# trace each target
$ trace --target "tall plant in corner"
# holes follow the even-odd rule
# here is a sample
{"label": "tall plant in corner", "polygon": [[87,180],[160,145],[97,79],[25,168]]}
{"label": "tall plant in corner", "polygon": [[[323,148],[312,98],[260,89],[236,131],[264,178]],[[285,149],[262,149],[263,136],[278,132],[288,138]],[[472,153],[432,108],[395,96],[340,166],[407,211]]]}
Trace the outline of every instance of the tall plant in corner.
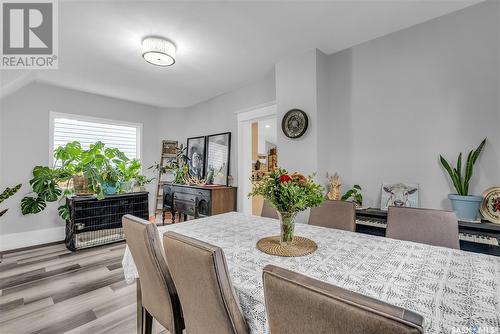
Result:
{"label": "tall plant in corner", "polygon": [[486,143],[486,137],[476,149],[471,150],[468,155],[464,166],[462,163],[462,153],[459,154],[455,167],[451,164],[440,154],[440,161],[442,165],[447,172],[451,180],[456,191],[456,194],[449,194],[448,198],[450,199],[453,208],[459,218],[465,220],[475,220],[477,217],[482,199],[482,196],[477,196],[469,195],[469,189],[470,181],[473,175],[474,166],[478,159]]}

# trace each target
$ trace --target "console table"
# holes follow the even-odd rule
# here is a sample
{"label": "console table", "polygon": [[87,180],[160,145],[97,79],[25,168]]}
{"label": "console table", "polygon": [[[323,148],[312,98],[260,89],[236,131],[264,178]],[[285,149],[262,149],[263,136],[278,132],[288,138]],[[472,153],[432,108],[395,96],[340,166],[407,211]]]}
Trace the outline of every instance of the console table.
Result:
{"label": "console table", "polygon": [[185,221],[189,215],[195,218],[195,219],[229,212],[236,211],[236,200],[237,188],[224,186],[194,186],[175,184],[165,184],[163,187],[163,214],[162,219],[165,220],[165,212],[171,212],[172,218],[172,223],[175,223],[175,216],[178,212],[180,217],[183,216]]}

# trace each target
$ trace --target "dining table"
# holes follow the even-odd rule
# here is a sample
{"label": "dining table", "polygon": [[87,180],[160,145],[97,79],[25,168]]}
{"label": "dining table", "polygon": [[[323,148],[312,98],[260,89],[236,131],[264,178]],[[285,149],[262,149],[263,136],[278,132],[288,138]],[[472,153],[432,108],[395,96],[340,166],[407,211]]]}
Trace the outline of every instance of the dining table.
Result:
{"label": "dining table", "polygon": [[[262,269],[270,263],[375,299],[413,311],[424,317],[424,333],[477,334],[500,334],[500,258],[494,256],[353,232],[298,223],[295,227],[295,235],[306,237],[316,242],[318,248],[313,254],[299,257],[284,257],[269,255],[257,249],[256,244],[260,238],[280,234],[280,224],[278,220],[234,212],[158,227],[160,235],[172,231],[218,246],[224,251],[231,280],[251,333],[269,333],[262,281]],[[122,263],[127,283],[133,283],[138,274],[131,254],[127,247]]]}

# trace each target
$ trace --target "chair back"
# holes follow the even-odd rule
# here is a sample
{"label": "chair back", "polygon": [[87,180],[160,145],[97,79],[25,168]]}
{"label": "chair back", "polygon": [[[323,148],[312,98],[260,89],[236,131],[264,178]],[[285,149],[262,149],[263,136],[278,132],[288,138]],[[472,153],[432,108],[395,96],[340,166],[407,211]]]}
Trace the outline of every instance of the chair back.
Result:
{"label": "chair back", "polygon": [[206,243],[174,232],[166,232],[163,237],[165,253],[183,308],[186,332],[195,334],[201,333],[236,334],[248,333],[248,327],[241,310],[239,302],[233,288],[229,275],[223,251],[218,247]]}
{"label": "chair back", "polygon": [[356,220],[355,204],[351,202],[336,200],[326,200],[318,207],[312,208],[309,217],[309,224],[312,225],[321,226],[355,232],[356,224],[355,218]]}
{"label": "chair back", "polygon": [[459,249],[458,222],[454,212],[447,211],[426,209],[402,207],[389,207],[388,212],[386,237],[397,239],[417,242],[437,246]]}
{"label": "chair back", "polygon": [[267,264],[263,271],[263,280],[267,317],[271,334],[304,333],[356,334],[363,333],[394,334],[411,334],[423,333],[423,317],[415,313],[351,291],[281,268]]}
{"label": "chair back", "polygon": [[145,220],[129,215],[125,215],[122,219],[123,227],[127,243],[137,268],[139,276],[142,306],[163,326],[172,333],[176,333],[181,332],[184,326],[183,324],[181,307],[174,284],[169,271],[164,257],[159,234],[156,225]]}
{"label": "chair back", "polygon": [[262,209],[261,216],[264,217],[276,219],[279,219],[278,213],[276,209],[269,205],[268,201],[264,200],[263,206]]}

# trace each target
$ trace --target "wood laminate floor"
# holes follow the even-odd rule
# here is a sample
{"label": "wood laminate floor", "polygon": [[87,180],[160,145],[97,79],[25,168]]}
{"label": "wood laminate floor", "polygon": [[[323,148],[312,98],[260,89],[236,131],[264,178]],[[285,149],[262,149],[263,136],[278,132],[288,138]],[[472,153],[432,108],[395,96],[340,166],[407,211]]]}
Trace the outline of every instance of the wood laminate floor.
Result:
{"label": "wood laminate floor", "polygon": [[[135,284],[125,284],[121,263],[125,247],[125,242],[74,252],[67,250],[64,244],[58,244],[5,254],[1,254],[0,273],[0,334],[15,334],[34,333],[38,334],[81,333],[96,334],[100,333],[119,334],[136,333],[136,291]],[[167,333],[156,324],[155,332]]]}

